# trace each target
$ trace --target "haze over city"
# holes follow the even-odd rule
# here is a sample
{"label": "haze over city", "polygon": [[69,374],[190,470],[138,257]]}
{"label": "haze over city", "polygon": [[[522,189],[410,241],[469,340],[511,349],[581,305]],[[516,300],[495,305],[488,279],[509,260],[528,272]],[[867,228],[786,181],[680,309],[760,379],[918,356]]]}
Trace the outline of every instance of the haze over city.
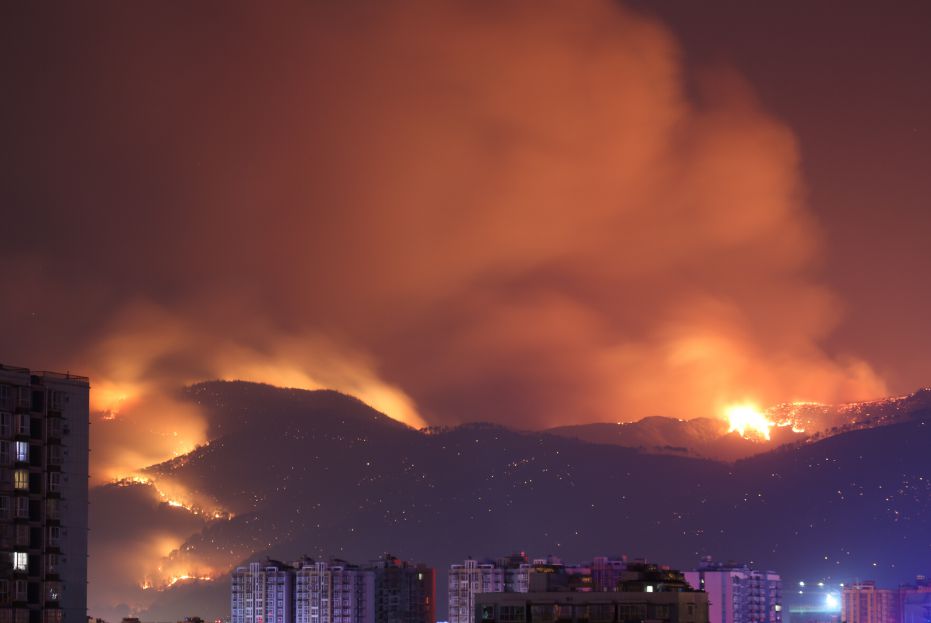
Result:
{"label": "haze over city", "polygon": [[[577,561],[624,553],[688,568],[707,555],[779,569],[793,582],[876,578],[891,584],[931,571],[928,502],[931,462],[920,450],[931,406],[930,254],[931,122],[931,5],[921,0],[878,3],[591,0],[473,2],[442,0],[329,2],[306,0],[271,5],[251,2],[7,4],[0,9],[2,159],[0,190],[5,235],[0,251],[1,364],[86,376],[89,380],[90,460],[89,615],[164,620],[195,613],[223,617],[233,568],[263,557],[335,556],[367,561],[389,552],[443,569],[455,561],[527,550]],[[448,525],[457,525],[460,542],[449,544]]]}

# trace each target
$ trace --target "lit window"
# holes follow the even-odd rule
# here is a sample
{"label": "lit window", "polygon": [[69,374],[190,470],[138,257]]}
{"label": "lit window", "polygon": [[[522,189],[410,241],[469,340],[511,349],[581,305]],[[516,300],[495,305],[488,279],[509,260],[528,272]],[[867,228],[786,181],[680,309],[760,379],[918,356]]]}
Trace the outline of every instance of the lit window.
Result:
{"label": "lit window", "polygon": [[13,565],[14,571],[28,571],[28,555],[24,552],[13,552]]}
{"label": "lit window", "polygon": [[29,458],[29,446],[28,442],[22,441],[15,441],[15,447],[16,461],[21,462],[28,462]]}
{"label": "lit window", "polygon": [[29,475],[27,470],[18,469],[14,471],[14,488],[18,490],[29,490]]}

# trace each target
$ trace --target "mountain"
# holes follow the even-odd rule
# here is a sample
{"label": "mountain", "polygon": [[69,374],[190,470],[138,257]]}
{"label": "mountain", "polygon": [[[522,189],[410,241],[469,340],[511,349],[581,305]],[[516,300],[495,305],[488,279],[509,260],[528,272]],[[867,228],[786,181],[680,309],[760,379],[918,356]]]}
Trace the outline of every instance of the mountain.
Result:
{"label": "mountain", "polygon": [[729,432],[727,422],[721,419],[701,418],[686,420],[657,416],[652,416],[635,422],[627,423],[597,423],[549,428],[546,433],[577,439],[596,444],[609,444],[638,449],[652,453],[702,457],[716,460],[733,461],[770,450],[773,446],[796,442],[807,437],[804,433],[796,433],[789,427],[773,428],[771,441],[767,443],[741,437],[737,432]]}
{"label": "mountain", "polygon": [[[143,618],[170,621],[191,613],[211,618],[228,615],[228,570],[238,563],[261,555],[289,559],[305,554],[365,561],[386,551],[437,566],[439,616],[445,612],[444,567],[468,556],[485,557],[523,550],[533,555],[555,554],[569,560],[622,552],[689,568],[703,555],[745,560],[781,571],[786,579],[869,577],[896,583],[926,569],[931,551],[931,411],[924,396],[866,428],[866,419],[831,436],[788,445],[732,463],[590,442],[547,432],[519,432],[488,424],[419,432],[393,421],[355,399],[332,392],[306,392],[245,383],[212,382],[193,386],[186,394],[205,411],[214,440],[189,454],[148,469],[141,481],[109,484],[92,490],[90,585],[92,615],[114,618],[144,605]],[[696,423],[695,431],[713,430],[710,423]],[[661,432],[669,422],[651,422]]]}
{"label": "mountain", "polygon": [[578,439],[592,443],[607,444],[640,449],[647,452],[701,457],[726,461],[732,461],[771,451],[775,446],[815,441],[843,432],[886,425],[908,417],[916,411],[931,408],[931,389],[922,389],[910,395],[894,398],[834,405],[804,402],[779,404],[767,409],[764,414],[775,424],[771,430],[771,439],[764,443],[755,439],[745,439],[735,432],[729,432],[728,423],[722,419],[702,418],[686,420],[657,416],[648,417],[635,422],[599,423],[565,426],[548,429],[548,433]]}

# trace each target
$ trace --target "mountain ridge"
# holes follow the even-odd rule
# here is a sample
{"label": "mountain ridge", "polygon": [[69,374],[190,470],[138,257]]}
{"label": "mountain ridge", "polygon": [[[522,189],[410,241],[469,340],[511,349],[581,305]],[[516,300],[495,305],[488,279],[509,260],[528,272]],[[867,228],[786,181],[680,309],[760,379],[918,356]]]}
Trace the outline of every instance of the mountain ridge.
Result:
{"label": "mountain ridge", "polygon": [[[908,559],[917,551],[930,551],[926,483],[931,483],[931,461],[924,452],[888,456],[877,450],[875,441],[908,449],[931,443],[928,413],[920,408],[886,426],[849,431],[808,443],[785,445],[772,451],[731,463],[588,442],[543,431],[514,431],[491,423],[422,432],[396,422],[353,399],[333,393],[304,393],[242,383],[209,385],[209,399],[194,392],[221,419],[233,404],[235,426],[187,456],[146,471],[152,481],[105,485],[92,491],[93,551],[102,553],[92,557],[93,614],[112,616],[132,610],[126,598],[147,618],[165,620],[189,614],[224,615],[226,572],[238,563],[257,557],[293,558],[303,554],[367,560],[385,551],[438,566],[442,578],[446,565],[470,554],[495,555],[518,549],[572,559],[624,551],[681,567],[694,565],[700,555],[712,554],[778,568],[785,576],[836,573],[842,559],[849,568],[868,568],[875,561],[903,559],[915,573],[925,571]],[[139,571],[127,563],[117,575],[114,565],[168,524],[177,529],[148,566],[152,587],[143,591]],[[894,529],[905,545],[893,543],[884,554],[837,539]],[[159,489],[182,497],[180,508],[156,493]],[[194,513],[216,507],[227,514]],[[96,588],[109,579],[114,585],[110,591]]]}

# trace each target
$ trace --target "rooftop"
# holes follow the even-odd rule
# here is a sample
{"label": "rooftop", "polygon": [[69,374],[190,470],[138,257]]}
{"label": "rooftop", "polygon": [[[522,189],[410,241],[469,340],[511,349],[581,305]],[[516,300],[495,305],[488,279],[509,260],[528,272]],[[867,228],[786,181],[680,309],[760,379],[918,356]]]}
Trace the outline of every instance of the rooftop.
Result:
{"label": "rooftop", "polygon": [[89,383],[89,377],[80,375],[72,374],[68,372],[63,373],[50,371],[32,370],[28,368],[15,366],[11,366],[0,363],[0,371],[5,371],[59,380],[71,380]]}

